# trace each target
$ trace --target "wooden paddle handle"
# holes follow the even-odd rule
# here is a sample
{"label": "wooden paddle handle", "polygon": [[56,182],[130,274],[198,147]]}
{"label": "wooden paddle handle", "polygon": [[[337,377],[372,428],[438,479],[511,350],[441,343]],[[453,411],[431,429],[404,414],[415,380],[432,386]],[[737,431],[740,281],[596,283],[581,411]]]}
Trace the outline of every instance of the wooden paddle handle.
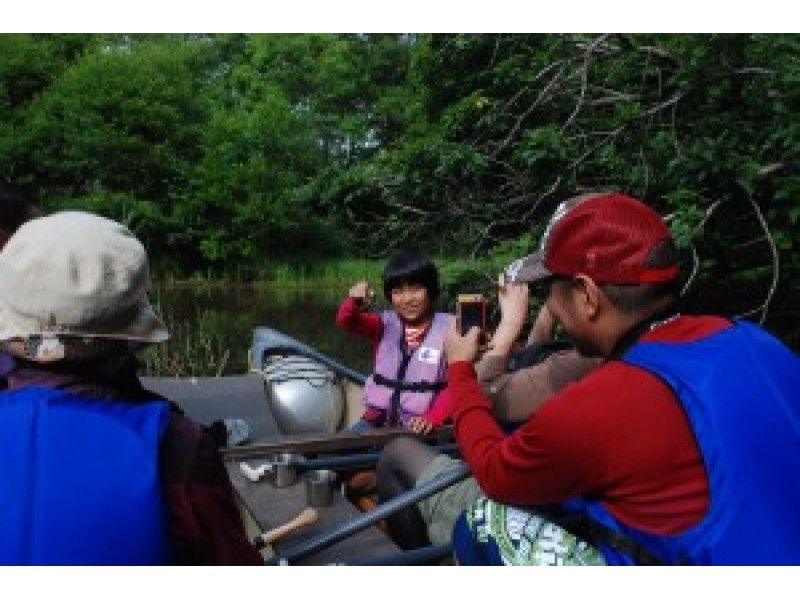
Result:
{"label": "wooden paddle handle", "polygon": [[254,539],[254,544],[259,548],[275,542],[279,540],[289,533],[304,526],[309,525],[318,521],[319,515],[316,509],[309,507],[299,513],[295,518],[280,526],[267,531],[261,534]]}

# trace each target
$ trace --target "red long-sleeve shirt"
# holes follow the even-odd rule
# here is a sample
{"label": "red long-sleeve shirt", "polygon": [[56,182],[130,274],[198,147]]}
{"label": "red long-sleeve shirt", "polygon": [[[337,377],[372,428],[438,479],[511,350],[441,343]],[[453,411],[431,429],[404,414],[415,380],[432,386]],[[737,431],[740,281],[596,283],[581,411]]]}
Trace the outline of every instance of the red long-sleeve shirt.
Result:
{"label": "red long-sleeve shirt", "polygon": [[336,314],[336,324],[347,332],[367,338],[373,346],[373,355],[377,350],[378,346],[382,337],[383,329],[382,320],[378,314],[362,310],[362,301],[348,296],[340,305]]}
{"label": "red long-sleeve shirt", "polygon": [[[516,505],[530,505],[559,501],[578,496],[600,499],[612,514],[627,524],[652,533],[678,533],[698,523],[708,508],[708,484],[701,456],[688,421],[677,397],[663,381],[645,370],[619,361],[609,361],[554,396],[509,437],[504,436],[478,383],[472,363],[456,362],[448,367],[448,385],[454,397],[453,415],[457,442],[483,491],[491,498]],[[682,316],[643,335],[642,340],[684,342],[704,337],[731,325],[723,318]]]}
{"label": "red long-sleeve shirt", "polygon": [[[337,311],[336,318],[337,325],[348,332],[367,338],[373,346],[373,355],[376,354],[383,334],[383,326],[381,318],[378,314],[362,310],[362,301],[348,296],[340,305]],[[428,410],[423,415],[433,426],[441,426],[451,415],[453,399],[450,390],[446,387],[435,396]]]}

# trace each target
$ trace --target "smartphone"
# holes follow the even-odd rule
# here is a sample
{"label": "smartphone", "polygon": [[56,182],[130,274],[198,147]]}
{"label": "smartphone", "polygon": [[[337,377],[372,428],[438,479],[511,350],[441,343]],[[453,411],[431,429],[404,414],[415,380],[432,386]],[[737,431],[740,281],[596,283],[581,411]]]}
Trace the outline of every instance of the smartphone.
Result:
{"label": "smartphone", "polygon": [[457,314],[460,324],[460,334],[465,335],[473,326],[477,326],[481,331],[481,339],[485,339],[486,325],[486,308],[487,302],[483,295],[479,294],[459,294],[457,298]]}

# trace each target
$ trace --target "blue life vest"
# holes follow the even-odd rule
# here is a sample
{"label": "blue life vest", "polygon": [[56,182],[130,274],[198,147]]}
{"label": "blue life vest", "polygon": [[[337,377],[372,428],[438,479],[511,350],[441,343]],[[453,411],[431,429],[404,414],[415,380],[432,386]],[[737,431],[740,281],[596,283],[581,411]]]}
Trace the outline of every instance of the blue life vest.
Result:
{"label": "blue life vest", "polygon": [[168,421],[169,405],[163,401],[136,403],[114,399],[92,399],[54,389],[31,387],[0,393],[0,545],[0,565],[153,565],[170,563],[167,516],[158,467],[159,444]]}
{"label": "blue life vest", "polygon": [[[641,532],[616,520],[600,502],[581,499],[564,502],[567,508],[580,510],[590,518],[633,539],[666,564],[727,565],[800,565],[800,384],[800,359],[773,337],[760,328],[745,321],[738,321],[732,327],[693,342],[639,342],[623,355],[623,361],[651,372],[666,382],[680,399],[698,443],[708,476],[710,500],[708,511],[698,524],[679,534],[659,535]],[[629,556],[607,546],[600,545],[608,564],[635,564]]]}

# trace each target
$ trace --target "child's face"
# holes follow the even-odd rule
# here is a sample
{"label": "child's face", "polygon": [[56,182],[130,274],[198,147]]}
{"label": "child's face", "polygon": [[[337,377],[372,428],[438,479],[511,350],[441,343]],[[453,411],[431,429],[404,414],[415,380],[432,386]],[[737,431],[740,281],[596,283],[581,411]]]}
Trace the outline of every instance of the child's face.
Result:
{"label": "child's face", "polygon": [[431,306],[431,302],[426,288],[423,284],[414,282],[408,282],[397,285],[391,289],[391,303],[400,318],[405,322],[411,324],[415,324],[425,319],[429,312]]}

